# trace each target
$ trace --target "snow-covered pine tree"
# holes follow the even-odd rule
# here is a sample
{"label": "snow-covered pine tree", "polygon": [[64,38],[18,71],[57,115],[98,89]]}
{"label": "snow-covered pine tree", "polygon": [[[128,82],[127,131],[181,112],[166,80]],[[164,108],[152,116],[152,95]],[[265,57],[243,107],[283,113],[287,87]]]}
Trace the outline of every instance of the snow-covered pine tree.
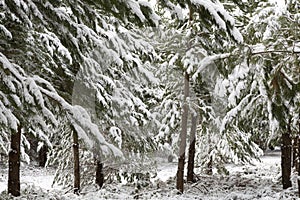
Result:
{"label": "snow-covered pine tree", "polygon": [[[233,117],[228,116],[227,119],[234,119],[236,127],[246,132],[250,132],[253,141],[265,141],[261,146],[265,148],[272,138],[279,138],[283,135],[283,158],[282,162],[283,188],[291,187],[290,177],[291,167],[290,143],[293,133],[298,132],[299,115],[297,102],[299,97],[299,77],[298,52],[299,45],[297,41],[298,27],[299,21],[296,12],[298,2],[294,1],[283,2],[276,4],[271,3],[267,1],[259,1],[254,8],[247,13],[243,14],[240,23],[247,28],[244,30],[245,38],[245,56],[238,66],[234,68],[234,71],[240,71],[244,73],[233,73],[232,77],[236,74],[241,74],[234,81],[230,81],[229,85],[233,84],[232,90],[237,94],[232,96],[233,101],[236,106],[232,110]],[[237,113],[238,119],[233,118]]]}
{"label": "snow-covered pine tree", "polygon": [[[265,49],[261,50],[256,54],[258,55],[265,50],[264,63],[264,68],[268,82],[268,96],[272,103],[271,107],[274,118],[278,121],[278,133],[282,134],[282,177],[283,189],[291,186],[290,178],[291,168],[291,145],[290,141],[298,131],[299,113],[295,110],[299,110],[299,105],[297,105],[300,90],[299,83],[300,76],[299,73],[299,46],[298,37],[299,31],[298,27],[299,23],[299,18],[298,14],[299,10],[299,2],[295,1],[286,1],[286,7],[274,5],[272,10],[269,14],[269,17],[273,19],[273,24],[267,23],[264,34],[264,38],[268,41]],[[271,57],[273,61],[269,61]]]}
{"label": "snow-covered pine tree", "polygon": [[[107,143],[102,135],[98,130],[95,124],[92,123],[89,115],[81,106],[70,106],[72,82],[74,82],[76,74],[86,57],[87,52],[96,45],[101,46],[101,37],[96,31],[98,20],[104,21],[96,11],[99,5],[88,1],[63,1],[59,2],[53,1],[1,1],[1,62],[2,94],[2,121],[4,130],[17,130],[18,125],[22,126],[25,130],[42,133],[46,142],[48,137],[44,133],[51,132],[51,125],[56,126],[60,124],[55,117],[63,114],[70,123],[69,124],[86,144],[90,148],[96,148],[97,152],[108,153],[112,150],[116,154],[122,155],[115,147]],[[134,1],[127,1],[126,3],[122,1],[125,6],[127,13],[130,12],[143,23],[147,20],[143,13],[149,15],[149,21],[155,22],[154,15],[145,3],[141,4]],[[143,12],[139,8],[143,8]],[[3,138],[7,138],[5,134]]]}
{"label": "snow-covered pine tree", "polygon": [[277,122],[277,134],[279,138],[282,134],[282,178],[283,188],[287,188],[291,186],[290,176],[291,170],[291,140],[298,131],[299,115],[297,102],[299,98],[299,77],[299,46],[298,37],[299,31],[298,27],[299,23],[299,18],[298,14],[299,4],[297,1],[287,1],[286,3],[275,5],[269,4],[257,15],[257,19],[265,18],[266,20],[258,26],[263,29],[257,37],[260,42],[256,45],[261,48],[254,47],[252,51],[252,57],[257,58],[265,75],[267,92],[270,103],[270,111]]}
{"label": "snow-covered pine tree", "polygon": [[[176,48],[164,53],[169,53],[169,60],[184,72],[186,81],[185,92],[188,90],[188,86],[190,81],[188,77],[192,75],[195,81],[198,77],[199,73],[206,67],[218,59],[229,55],[223,54],[218,54],[208,47],[212,45],[209,44],[210,40],[205,40],[211,36],[215,42],[221,42],[221,44],[215,44],[218,45],[224,45],[224,38],[228,35],[237,41],[242,43],[242,37],[239,32],[234,26],[234,19],[227,13],[222,4],[218,1],[171,1],[165,0],[163,1],[159,1],[163,7],[167,7],[174,16],[178,17],[179,21],[178,22],[182,35],[180,35],[181,42],[177,44],[185,44]],[[177,189],[183,192],[183,168],[184,164],[187,128],[187,109],[186,107],[182,117],[181,143],[179,153],[179,160],[177,178]],[[186,92],[183,104],[187,107],[190,102]],[[189,13],[185,16],[183,13],[183,9],[187,9]],[[223,39],[218,41],[219,36]],[[221,33],[220,35],[214,33],[217,32]]]}
{"label": "snow-covered pine tree", "polygon": [[[55,19],[65,26],[62,31],[55,21],[51,21],[52,19],[50,15],[46,18],[51,22],[50,28],[46,26],[48,32],[42,35],[41,40],[46,53],[51,53],[56,50],[57,45],[59,50],[65,48],[66,53],[62,55],[71,55],[71,64],[67,63],[63,65],[66,72],[63,76],[68,80],[68,84],[63,84],[58,87],[58,91],[67,99],[72,102],[85,108],[92,117],[92,121],[96,123],[102,132],[106,134],[105,137],[126,151],[134,151],[134,153],[155,148],[149,135],[149,131],[145,129],[147,121],[151,116],[148,110],[148,105],[144,103],[147,96],[152,95],[148,88],[149,82],[155,82],[155,79],[148,69],[152,66],[144,61],[153,59],[153,48],[144,41],[141,36],[141,32],[136,32],[132,31],[136,23],[138,24],[157,23],[158,17],[151,10],[149,4],[140,2],[130,1],[116,1],[112,2],[126,14],[130,13],[134,14],[126,19],[126,16],[122,14],[122,19],[115,18],[115,13],[105,6],[109,5],[99,2],[99,4],[87,3],[80,1],[75,5],[67,1],[60,5],[50,5],[51,15],[58,17]],[[97,155],[98,150],[85,152],[85,163],[95,157],[99,159],[103,156]],[[54,74],[59,74],[64,72],[56,72],[55,67],[53,70]],[[79,21],[73,19],[74,14],[76,14]],[[65,41],[74,41],[69,44],[64,44]],[[61,173],[60,177],[69,177]],[[91,103],[91,105],[87,105],[85,100]],[[88,180],[91,181],[91,176],[88,176]],[[90,154],[88,160],[86,154]],[[90,94],[84,93],[88,90]],[[65,30],[64,34],[60,33]],[[143,134],[135,134],[139,132]],[[41,4],[41,9],[44,9]],[[62,165],[66,167],[69,165]]]}
{"label": "snow-covered pine tree", "polygon": [[[124,178],[128,180],[133,180],[134,174],[145,172],[146,170],[144,163],[146,153],[155,149],[155,145],[151,136],[152,133],[151,128],[152,115],[149,110],[152,103],[151,98],[155,101],[154,97],[156,93],[152,88],[152,84],[156,85],[157,81],[151,72],[152,68],[150,62],[154,59],[155,55],[154,49],[143,38],[143,31],[149,31],[145,28],[139,31],[134,23],[127,22],[123,22],[116,18],[108,17],[110,13],[103,8],[98,7],[97,13],[103,19],[96,29],[99,36],[99,41],[98,46],[90,50],[89,57],[85,58],[84,63],[77,74],[73,95],[73,102],[87,108],[92,116],[93,119],[105,134],[107,138],[124,152],[125,157],[125,161],[117,161],[112,158],[107,158],[105,169],[111,169]],[[91,176],[86,176],[85,183],[91,182]],[[98,157],[96,163],[103,162],[104,158]],[[92,93],[85,93],[87,88]],[[108,16],[102,16],[105,11]],[[88,106],[86,102],[90,102]]]}

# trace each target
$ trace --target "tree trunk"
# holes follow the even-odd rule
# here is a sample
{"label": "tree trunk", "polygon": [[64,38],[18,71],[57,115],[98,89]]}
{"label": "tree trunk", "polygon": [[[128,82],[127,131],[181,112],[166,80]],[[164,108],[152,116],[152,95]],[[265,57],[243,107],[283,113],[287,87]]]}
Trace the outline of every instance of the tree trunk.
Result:
{"label": "tree trunk", "polygon": [[190,141],[189,152],[188,163],[187,180],[189,182],[195,182],[194,175],[194,162],[195,152],[196,134],[197,123],[198,115],[196,114],[192,116],[192,125],[190,135]]}
{"label": "tree trunk", "polygon": [[208,134],[208,138],[207,143],[208,141],[208,146],[209,150],[208,148],[209,156],[209,162],[207,164],[205,172],[209,175],[212,175],[213,173],[213,159],[211,155],[210,155],[212,151],[212,143],[211,136],[212,135]]}
{"label": "tree trunk", "polygon": [[189,106],[188,105],[187,99],[189,96],[189,75],[186,71],[184,81],[184,95],[183,110],[181,128],[180,142],[179,157],[178,162],[177,181],[176,187],[182,194],[184,190],[184,173],[185,153],[186,143],[187,131],[188,111]]}
{"label": "tree trunk", "polygon": [[300,133],[298,133],[298,138],[297,136],[298,143],[297,141],[298,147],[297,162],[297,168],[298,176],[297,180],[298,184],[298,194],[300,198],[300,177],[299,179],[300,175]]}
{"label": "tree trunk", "polygon": [[19,125],[17,132],[11,135],[11,141],[9,155],[9,164],[8,183],[8,193],[16,197],[16,196],[20,196],[20,153],[21,133],[21,128]]}
{"label": "tree trunk", "polygon": [[101,189],[104,183],[104,179],[103,168],[103,163],[100,161],[96,160],[96,181],[95,181],[97,185],[98,185]]}
{"label": "tree trunk", "polygon": [[298,152],[297,154],[298,146],[298,138],[296,137],[295,136],[292,140],[292,168],[295,168],[293,167],[297,168],[297,156]]}
{"label": "tree trunk", "polygon": [[298,186],[298,195],[300,199],[300,177],[299,179],[300,175],[300,123],[298,124],[299,126],[297,140],[298,149],[297,154],[297,165],[296,169],[297,167],[298,176],[297,180]]}
{"label": "tree trunk", "polygon": [[210,155],[209,161],[207,165],[207,167],[206,171],[207,175],[212,175],[213,173],[213,161],[211,156]]}
{"label": "tree trunk", "polygon": [[75,194],[79,194],[80,190],[80,174],[79,157],[79,146],[78,135],[76,131],[73,131],[73,146],[74,162],[74,192]]}
{"label": "tree trunk", "polygon": [[39,166],[41,167],[45,167],[47,160],[47,155],[48,149],[46,145],[44,144],[41,148],[38,153]]}
{"label": "tree trunk", "polygon": [[291,179],[290,181],[291,171],[291,147],[291,142],[290,133],[284,133],[282,136],[281,156],[281,161],[282,175],[282,179],[283,189],[286,189],[292,186]]}

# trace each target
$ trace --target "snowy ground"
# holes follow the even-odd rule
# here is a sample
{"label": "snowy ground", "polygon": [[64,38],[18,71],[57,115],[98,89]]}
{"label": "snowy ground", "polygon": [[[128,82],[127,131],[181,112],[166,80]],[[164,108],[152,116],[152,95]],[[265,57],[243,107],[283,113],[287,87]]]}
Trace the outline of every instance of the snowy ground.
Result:
{"label": "snowy ground", "polygon": [[[106,184],[103,189],[99,190],[92,186],[83,190],[81,196],[75,195],[68,191],[64,191],[59,187],[51,187],[54,171],[37,168],[26,167],[26,173],[22,171],[21,178],[22,197],[15,199],[55,199],[66,200],[71,199],[75,200],[112,199],[167,199],[171,200],[180,199],[193,199],[214,200],[221,199],[230,200],[247,199],[251,200],[256,199],[266,200],[281,199],[297,199],[297,195],[296,174],[293,175],[293,188],[286,190],[282,190],[280,182],[280,152],[271,152],[261,158],[262,162],[254,161],[252,165],[240,166],[229,165],[227,168],[230,172],[229,176],[221,175],[198,175],[199,181],[193,184],[185,184],[185,193],[182,195],[178,195],[175,186],[175,176],[177,168],[176,163],[163,163],[159,166],[157,180],[153,180],[153,184],[144,188],[138,189],[130,186],[115,184]],[[5,192],[7,180],[7,169],[0,168],[0,194],[0,199],[7,199]]]}

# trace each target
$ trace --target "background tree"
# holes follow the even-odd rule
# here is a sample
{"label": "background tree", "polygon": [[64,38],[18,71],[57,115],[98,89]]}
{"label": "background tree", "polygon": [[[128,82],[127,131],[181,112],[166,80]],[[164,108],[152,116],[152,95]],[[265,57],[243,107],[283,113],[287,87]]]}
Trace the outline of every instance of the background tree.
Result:
{"label": "background tree", "polygon": [[[284,189],[291,186],[290,178],[291,166],[290,144],[293,131],[297,132],[298,126],[296,126],[299,117],[295,111],[298,107],[296,103],[299,91],[298,81],[298,69],[297,40],[294,34],[297,33],[297,21],[294,12],[297,7],[296,2],[290,1],[283,5],[270,3],[267,1],[262,2],[257,2],[255,7],[248,10],[238,18],[241,24],[247,28],[243,30],[246,37],[244,50],[246,53],[243,63],[239,68],[235,67],[234,70],[241,69],[243,73],[235,73],[242,75],[235,79],[228,85],[235,85],[231,91],[235,91],[232,96],[234,104],[238,105],[226,119],[234,119],[238,127],[245,132],[251,132],[251,140],[257,142],[264,150],[269,144],[272,145],[272,140],[283,137],[282,150],[282,167],[283,181]],[[237,115],[239,116],[238,121],[233,118]],[[241,9],[246,9],[242,5]],[[264,144],[260,143],[264,140]]]}
{"label": "background tree", "polygon": [[[201,70],[200,63],[195,55],[203,55],[203,51],[205,51],[206,43],[201,43],[201,36],[207,34],[211,33],[210,30],[218,29],[222,30],[224,34],[228,33],[230,35],[236,40],[240,42],[242,41],[242,37],[234,26],[234,20],[225,10],[221,3],[208,1],[207,2],[195,1],[180,2],[174,1],[160,1],[161,5],[166,7],[181,20],[185,19],[189,19],[189,21],[180,23],[180,29],[184,34],[186,30],[187,38],[181,37],[186,45],[179,48],[175,48],[175,50],[181,49],[182,54],[170,51],[171,56],[173,52],[174,57],[171,57],[173,61],[172,63],[176,63],[184,71],[185,79],[188,84],[184,85],[189,86],[189,76],[193,75],[195,79]],[[187,124],[187,111],[186,107],[182,117],[182,122],[181,141],[179,153],[179,160],[177,178],[177,188],[182,194],[183,190],[183,175],[186,140],[187,129],[185,128]],[[188,8],[189,13],[188,16],[184,16],[180,10],[182,8]],[[193,38],[193,28],[199,28]],[[185,87],[185,94],[189,94],[186,92],[189,88]],[[195,22],[199,26],[192,26]],[[200,31],[201,35],[198,35]],[[196,42],[196,45],[192,45]],[[198,41],[200,45],[197,44]]]}

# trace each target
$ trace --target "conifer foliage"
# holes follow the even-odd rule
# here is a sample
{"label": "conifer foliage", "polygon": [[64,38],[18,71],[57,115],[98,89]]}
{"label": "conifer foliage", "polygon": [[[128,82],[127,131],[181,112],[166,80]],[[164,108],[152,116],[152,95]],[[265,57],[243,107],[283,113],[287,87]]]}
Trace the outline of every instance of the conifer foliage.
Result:
{"label": "conifer foliage", "polygon": [[[108,5],[104,2],[80,1],[22,1],[1,1],[1,39],[0,55],[1,67],[1,140],[8,141],[9,136],[18,131],[20,126],[25,131],[41,134],[44,141],[48,141],[51,132],[55,127],[60,126],[59,116],[63,115],[72,129],[84,142],[86,147],[101,155],[110,154],[121,157],[122,153],[114,145],[107,143],[96,124],[92,122],[90,114],[81,106],[71,104],[72,86],[76,78],[76,74],[86,62],[97,62],[90,54],[92,49],[99,48],[120,64],[124,58],[127,62],[133,62],[134,56],[123,58],[121,54],[116,53],[117,49],[112,50],[107,46],[103,45],[104,41],[109,35],[109,25],[105,22],[108,16],[115,15],[122,20],[137,21],[141,24],[146,22],[157,23],[158,18],[151,10],[148,4],[140,4],[135,1],[111,1],[112,5]],[[108,105],[107,99],[103,98],[99,101],[104,105]],[[1,144],[2,149],[7,152],[7,145]],[[115,6],[119,7],[121,12],[116,12]],[[99,99],[105,91],[97,95]],[[104,76],[101,80],[109,80]],[[111,23],[117,23],[116,19]]]}
{"label": "conifer foliage", "polygon": [[[200,1],[196,0],[190,1],[160,1],[161,5],[166,7],[170,10],[172,14],[178,18],[178,23],[182,26],[180,30],[182,34],[180,38],[183,42],[181,41],[182,46],[177,46],[176,48],[169,51],[170,63],[178,65],[184,75],[184,97],[182,105],[183,111],[182,113],[179,152],[177,179],[177,189],[182,193],[183,191],[185,154],[187,133],[189,102],[189,93],[190,77],[192,77],[195,83],[200,74],[209,64],[213,64],[214,61],[227,55],[219,52],[218,54],[208,47],[211,37],[214,42],[224,42],[224,38],[214,35],[217,31],[213,32],[213,30],[221,30],[217,33],[222,33],[226,38],[226,35],[231,36],[236,41],[241,43],[243,39],[240,33],[235,26],[234,19],[228,13],[219,1]],[[188,13],[185,17],[183,13],[183,9],[188,9]],[[180,49],[180,53],[175,51]],[[206,36],[210,34],[210,38]]]}
{"label": "conifer foliage", "polygon": [[[249,6],[245,1],[201,0],[158,0],[153,8],[153,1],[131,0],[0,0],[0,153],[7,156],[9,171],[7,192],[14,196],[20,196],[20,162],[30,162],[28,151],[32,138],[38,143],[36,151],[43,153],[43,164],[56,167],[55,181],[71,189],[79,196],[82,186],[95,183],[101,188],[105,183],[105,169],[116,170],[112,181],[124,179],[129,182],[144,178],[149,185],[150,175],[155,175],[152,154],[156,150],[168,151],[170,158],[178,153],[177,191],[184,193],[184,172],[187,148],[189,152],[187,180],[194,183],[194,167],[198,166],[202,172],[211,175],[216,168],[219,173],[227,173],[225,163],[245,163],[259,157],[268,146],[279,145],[278,138],[282,138],[282,180],[283,188],[291,187],[291,147],[293,139],[299,132],[300,69],[299,64],[300,45],[299,40],[299,1],[289,0],[280,5],[268,0],[260,1],[253,0]],[[138,188],[144,185],[137,181]]]}

